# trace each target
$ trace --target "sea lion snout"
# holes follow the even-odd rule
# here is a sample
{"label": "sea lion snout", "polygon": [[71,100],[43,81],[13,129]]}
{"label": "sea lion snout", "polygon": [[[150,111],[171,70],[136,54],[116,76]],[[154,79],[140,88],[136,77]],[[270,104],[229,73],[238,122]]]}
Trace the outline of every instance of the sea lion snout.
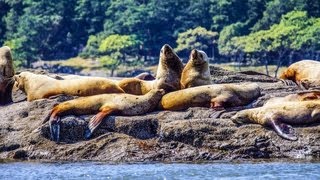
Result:
{"label": "sea lion snout", "polygon": [[234,123],[238,125],[244,124],[245,123],[249,121],[246,113],[243,112],[245,111],[240,111],[238,112],[234,115],[231,117],[231,119],[233,122]]}

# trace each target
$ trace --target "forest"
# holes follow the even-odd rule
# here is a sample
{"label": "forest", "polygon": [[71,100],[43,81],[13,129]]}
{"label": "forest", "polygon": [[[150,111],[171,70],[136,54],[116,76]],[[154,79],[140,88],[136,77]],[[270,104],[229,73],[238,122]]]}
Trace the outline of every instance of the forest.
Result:
{"label": "forest", "polygon": [[301,59],[320,59],[320,0],[174,0],[161,1],[157,0],[58,0],[51,1],[42,0],[0,0],[0,45],[8,45],[13,51],[16,66],[30,67],[31,63],[40,60],[56,60],[79,56],[86,59],[98,59],[104,67],[114,69],[120,64],[131,64],[137,61],[149,62],[159,57],[159,50],[163,44],[168,44],[174,48],[180,57],[187,57],[192,48],[204,50],[210,58],[210,62],[236,62],[240,64],[261,65],[286,65]]}

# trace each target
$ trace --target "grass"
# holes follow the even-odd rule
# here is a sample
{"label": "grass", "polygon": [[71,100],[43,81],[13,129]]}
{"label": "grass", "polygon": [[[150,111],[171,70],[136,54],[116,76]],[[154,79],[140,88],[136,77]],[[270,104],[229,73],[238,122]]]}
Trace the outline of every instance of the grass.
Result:
{"label": "grass", "polygon": [[[220,67],[227,70],[234,71],[238,71],[236,72],[243,71],[255,71],[260,73],[267,74],[266,71],[265,66],[244,66],[240,67],[240,69],[235,65],[231,63],[224,63],[222,64],[211,64],[214,66]],[[269,74],[270,76],[274,77],[276,68],[276,65],[270,65],[268,66]],[[277,75],[278,76],[288,67],[283,66],[279,68]]]}

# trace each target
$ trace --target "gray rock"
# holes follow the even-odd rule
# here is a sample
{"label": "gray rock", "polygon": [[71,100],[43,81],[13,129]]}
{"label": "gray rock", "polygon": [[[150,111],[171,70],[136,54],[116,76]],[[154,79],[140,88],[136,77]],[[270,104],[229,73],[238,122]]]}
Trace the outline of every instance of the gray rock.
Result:
{"label": "gray rock", "polygon": [[[90,140],[84,140],[84,131],[92,115],[80,116],[66,116],[62,118],[61,133],[61,142],[58,144],[50,140],[48,122],[42,121],[55,104],[73,97],[61,96],[53,99],[38,100],[33,102],[22,101],[0,107],[0,159],[72,160],[90,160],[120,162],[149,162],[154,161],[171,162],[175,161],[184,162],[191,161],[195,162],[220,160],[263,159],[267,158],[312,159],[318,159],[320,155],[320,128],[317,124],[295,127],[299,140],[294,142],[285,140],[279,137],[274,131],[255,124],[250,124],[238,126],[229,119],[238,110],[232,109],[219,112],[206,108],[190,108],[185,111],[174,112],[170,111],[157,111],[141,116],[108,116]],[[253,81],[258,82],[262,90],[262,95],[253,103],[253,107],[261,106],[267,99],[276,96],[283,96],[300,90],[295,86],[286,86],[275,78],[257,74],[241,74],[227,71],[217,68],[212,68],[213,78],[217,82],[224,83]],[[17,99],[22,99],[22,93],[14,92]]]}

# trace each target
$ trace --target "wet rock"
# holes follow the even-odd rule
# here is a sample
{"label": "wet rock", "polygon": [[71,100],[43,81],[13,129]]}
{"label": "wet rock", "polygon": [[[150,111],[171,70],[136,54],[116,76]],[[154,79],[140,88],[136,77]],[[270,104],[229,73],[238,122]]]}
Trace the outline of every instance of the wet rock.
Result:
{"label": "wet rock", "polygon": [[[66,96],[58,96],[51,99],[38,100],[33,102],[21,101],[0,107],[0,158],[59,160],[90,160],[120,162],[146,162],[155,161],[170,162],[227,160],[277,158],[302,159],[320,159],[320,130],[319,123],[307,126],[298,126],[294,127],[299,137],[298,141],[288,141],[281,138],[272,130],[255,124],[236,125],[229,118],[241,109],[228,109],[221,111],[205,108],[190,108],[184,111],[157,111],[140,116],[110,116],[106,118],[90,140],[85,140],[84,131],[92,115],[80,116],[66,116],[61,119],[61,142],[58,144],[50,140],[49,123],[43,121],[54,105],[73,98]],[[283,96],[300,91],[297,86],[287,86],[277,79],[263,75],[250,72],[238,73],[228,71],[218,68],[211,68],[212,78],[216,83],[248,82],[255,81],[261,86],[262,96],[252,103],[252,107],[261,106],[267,100],[276,96]],[[15,94],[16,99],[23,99],[23,92]]]}

